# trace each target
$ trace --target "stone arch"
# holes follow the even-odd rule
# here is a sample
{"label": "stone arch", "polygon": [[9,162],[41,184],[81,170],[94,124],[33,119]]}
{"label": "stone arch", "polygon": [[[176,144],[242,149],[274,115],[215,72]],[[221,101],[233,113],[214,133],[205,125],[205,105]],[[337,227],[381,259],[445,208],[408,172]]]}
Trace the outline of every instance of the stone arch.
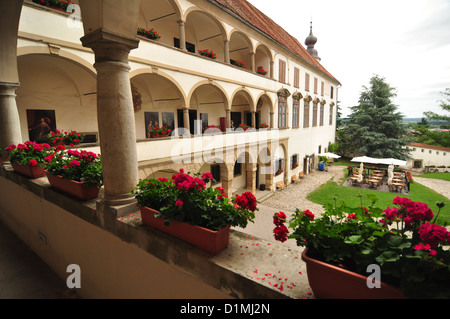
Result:
{"label": "stone arch", "polygon": [[150,68],[133,70],[130,74],[130,80],[132,87],[132,93],[140,97],[142,106],[138,109],[135,109],[136,131],[137,138],[149,138],[149,129],[153,126],[167,126],[173,130],[180,126],[178,113],[183,111],[186,107],[186,98],[182,88],[174,78],[167,74],[159,70],[156,72]]}
{"label": "stone arch", "polygon": [[155,74],[171,82],[178,90],[179,91],[182,102],[185,106],[186,108],[187,104],[187,100],[185,92],[183,88],[174,77],[160,70],[155,71],[155,69],[151,68],[142,68],[131,71],[130,72],[130,80],[136,76],[140,75],[141,74]]}
{"label": "stone arch", "polygon": [[173,0],[141,0],[139,10],[138,27],[142,27],[147,29],[154,28],[161,37],[158,41],[170,46],[174,45],[173,38],[179,38],[179,22],[182,16],[182,11],[178,3]]}
{"label": "stone arch", "polygon": [[245,65],[245,69],[254,70],[254,49],[253,44],[249,37],[246,34],[239,30],[233,29],[229,35],[229,49],[230,63],[234,63],[231,61],[242,61]]}
{"label": "stone arch", "polygon": [[73,62],[81,66],[86,69],[86,71],[90,72],[92,76],[96,77],[97,72],[93,66],[92,62],[87,61],[79,56],[60,48],[56,46],[52,47],[50,44],[48,47],[40,46],[25,46],[17,48],[17,57],[33,54],[43,54],[61,57]]}
{"label": "stone arch", "polygon": [[46,112],[52,130],[56,129],[68,131],[75,130],[95,134],[99,130],[96,115],[97,101],[96,97],[97,85],[97,76],[91,65],[85,60],[73,54],[57,48],[35,47],[19,47],[17,61],[21,85],[16,91],[16,98],[23,139],[32,138],[28,129],[33,126],[35,121],[34,116],[40,116]]}
{"label": "stone arch", "polygon": [[184,14],[186,41],[195,45],[195,51],[196,55],[199,50],[206,50],[213,51],[216,55],[218,61],[222,61],[228,63],[225,48],[225,43],[227,40],[227,34],[226,29],[221,20],[217,18],[212,14],[197,7],[190,7]]}

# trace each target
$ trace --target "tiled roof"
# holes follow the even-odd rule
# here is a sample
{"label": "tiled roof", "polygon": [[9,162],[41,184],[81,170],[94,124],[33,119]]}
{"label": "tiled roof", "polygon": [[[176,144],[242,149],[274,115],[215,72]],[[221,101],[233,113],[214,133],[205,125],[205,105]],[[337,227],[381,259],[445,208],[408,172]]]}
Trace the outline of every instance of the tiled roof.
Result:
{"label": "tiled roof", "polygon": [[407,146],[413,147],[412,146],[420,148],[425,148],[429,149],[445,151],[450,152],[450,148],[446,147],[431,145],[420,143],[412,143]]}
{"label": "tiled roof", "polygon": [[245,0],[207,0],[230,12],[251,25],[298,56],[309,64],[333,79],[338,82],[340,82],[324,68],[315,58],[310,55],[300,42],[258,9]]}

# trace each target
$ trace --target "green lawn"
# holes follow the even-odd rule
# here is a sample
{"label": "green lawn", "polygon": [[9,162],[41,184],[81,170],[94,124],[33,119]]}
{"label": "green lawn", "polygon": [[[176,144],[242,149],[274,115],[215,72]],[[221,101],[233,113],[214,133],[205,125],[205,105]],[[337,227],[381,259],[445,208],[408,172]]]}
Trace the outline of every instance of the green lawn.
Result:
{"label": "green lawn", "polygon": [[420,175],[414,175],[413,177],[415,176],[420,177],[436,179],[442,179],[440,180],[450,181],[450,173],[441,173],[437,172],[435,173],[428,173]]}
{"label": "green lawn", "polygon": [[[363,206],[368,206],[371,204],[371,200],[370,196],[376,196],[377,200],[375,206],[383,209],[389,206],[394,207],[396,206],[392,204],[392,200],[400,194],[372,190],[356,188],[342,186],[343,181],[333,181],[331,180],[308,195],[308,199],[316,203],[323,205],[327,203],[331,203],[334,204],[334,198],[337,198],[338,204],[344,202],[351,207],[357,207],[361,205],[361,199]],[[445,206],[441,211],[437,220],[436,223],[441,224],[446,223],[450,224],[450,200],[430,189],[418,183],[411,183],[410,196],[405,196],[414,201],[427,203],[436,215],[438,210],[436,204],[438,202],[445,201]],[[358,197],[359,193],[362,197]]]}

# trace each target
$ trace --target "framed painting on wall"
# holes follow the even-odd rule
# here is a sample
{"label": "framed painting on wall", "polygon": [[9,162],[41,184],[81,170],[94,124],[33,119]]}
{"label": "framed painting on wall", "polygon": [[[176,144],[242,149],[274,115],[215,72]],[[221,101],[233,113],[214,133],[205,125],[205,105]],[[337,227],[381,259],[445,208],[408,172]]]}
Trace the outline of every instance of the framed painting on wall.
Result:
{"label": "framed painting on wall", "polygon": [[157,112],[145,112],[144,115],[145,119],[146,137],[149,138],[150,138],[150,133],[151,129],[156,128],[154,127],[159,127],[159,113]]}
{"label": "framed painting on wall", "polygon": [[174,120],[174,113],[172,112],[162,112],[162,126],[164,126],[172,130],[173,131],[175,127]]}
{"label": "framed painting on wall", "polygon": [[200,113],[200,117],[202,128],[202,132],[203,132],[207,129],[208,125],[208,113]]}
{"label": "framed painting on wall", "polygon": [[26,111],[27,117],[27,121],[29,136],[29,141],[35,141],[39,143],[48,143],[48,134],[52,131],[56,130],[56,123],[55,110],[40,110],[30,109]]}

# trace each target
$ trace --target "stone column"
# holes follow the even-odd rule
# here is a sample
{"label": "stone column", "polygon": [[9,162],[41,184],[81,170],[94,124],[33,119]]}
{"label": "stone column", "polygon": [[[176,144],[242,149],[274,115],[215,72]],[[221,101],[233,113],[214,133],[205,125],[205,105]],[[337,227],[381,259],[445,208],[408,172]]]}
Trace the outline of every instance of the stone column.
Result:
{"label": "stone column", "polygon": [[255,52],[251,52],[250,54],[251,64],[251,70],[252,72],[256,72]]}
{"label": "stone column", "polygon": [[274,128],[274,112],[270,112],[270,128]]}
{"label": "stone column", "polygon": [[233,193],[232,187],[233,175],[234,169],[233,171],[234,164],[220,164],[221,180],[222,187],[224,190],[226,196],[230,198],[232,197]]}
{"label": "stone column", "polygon": [[226,111],[226,127],[227,129],[230,128],[231,122],[231,112],[228,108]]}
{"label": "stone column", "polygon": [[84,46],[92,48],[95,54],[95,62],[94,66],[97,71],[97,110],[100,146],[101,151],[104,183],[104,192],[103,203],[108,206],[116,206],[133,207],[136,200],[129,191],[135,188],[138,181],[138,171],[135,122],[129,74],[130,68],[128,61],[128,57],[130,50],[137,47],[138,40],[121,37],[101,30],[97,30],[81,39]]}
{"label": "stone column", "polygon": [[224,43],[224,60],[225,60],[224,62],[229,64],[230,62],[230,55],[229,44],[229,40],[225,40]]}
{"label": "stone column", "polygon": [[255,163],[246,163],[246,186],[247,190],[254,194],[256,193],[256,180],[257,164]]}
{"label": "stone column", "polygon": [[9,164],[9,155],[5,148],[12,144],[16,145],[23,142],[22,140],[19,116],[16,101],[16,97],[15,90],[19,87],[19,83],[10,83],[0,82],[0,144],[2,148],[2,153],[3,165]]}
{"label": "stone column", "polygon": [[271,80],[272,79],[274,79],[274,61],[271,61],[270,64],[270,68],[269,72]]}
{"label": "stone column", "polygon": [[256,113],[255,111],[251,111],[251,127],[256,128]]}
{"label": "stone column", "polygon": [[180,49],[186,51],[186,45],[185,28],[185,21],[183,20],[178,20],[179,28],[179,33]]}
{"label": "stone column", "polygon": [[183,111],[183,117],[184,127],[186,131],[187,129],[187,132],[190,132],[190,125],[189,114],[189,110],[188,108],[184,108]]}

